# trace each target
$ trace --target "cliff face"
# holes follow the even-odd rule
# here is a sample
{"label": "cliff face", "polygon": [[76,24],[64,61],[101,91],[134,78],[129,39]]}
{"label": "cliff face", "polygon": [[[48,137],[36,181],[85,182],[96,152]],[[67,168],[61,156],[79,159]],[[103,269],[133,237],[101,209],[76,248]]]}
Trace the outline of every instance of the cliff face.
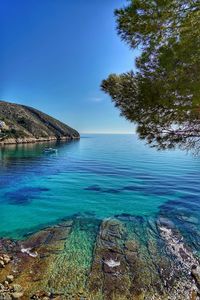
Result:
{"label": "cliff face", "polygon": [[40,111],[30,107],[22,105],[10,103],[4,101],[0,101],[0,144],[18,143],[22,143],[42,141],[58,140],[62,140],[75,139],[80,137],[78,132],[67,125]]}

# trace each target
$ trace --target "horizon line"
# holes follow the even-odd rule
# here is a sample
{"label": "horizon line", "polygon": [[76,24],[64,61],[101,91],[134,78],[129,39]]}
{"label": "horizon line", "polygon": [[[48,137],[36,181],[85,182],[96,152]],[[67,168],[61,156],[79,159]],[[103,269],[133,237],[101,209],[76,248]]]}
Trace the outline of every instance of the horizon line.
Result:
{"label": "horizon line", "polygon": [[132,131],[134,132],[80,132],[80,134],[109,134],[107,135],[112,134],[124,134],[129,135],[136,134],[136,132]]}

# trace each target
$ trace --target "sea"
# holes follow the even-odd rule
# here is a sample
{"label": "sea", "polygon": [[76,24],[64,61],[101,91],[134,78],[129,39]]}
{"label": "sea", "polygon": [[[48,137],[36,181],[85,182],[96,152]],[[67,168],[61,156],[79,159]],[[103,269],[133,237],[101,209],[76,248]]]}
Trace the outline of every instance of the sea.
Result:
{"label": "sea", "polygon": [[[22,239],[29,234],[38,230],[57,223],[64,219],[77,217],[101,220],[120,217],[126,218],[134,217],[154,220],[161,216],[171,219],[190,245],[198,252],[200,248],[200,158],[180,150],[173,150],[159,151],[146,145],[144,141],[139,140],[136,134],[83,134],[79,140],[67,142],[42,143],[0,146],[0,237],[18,239]],[[43,150],[48,147],[57,149],[56,153],[47,153]]]}

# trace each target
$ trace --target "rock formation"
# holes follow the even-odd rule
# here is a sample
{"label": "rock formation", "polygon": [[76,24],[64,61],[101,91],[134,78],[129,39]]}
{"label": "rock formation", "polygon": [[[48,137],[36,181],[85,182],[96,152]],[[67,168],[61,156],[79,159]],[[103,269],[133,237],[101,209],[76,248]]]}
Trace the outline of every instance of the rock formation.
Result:
{"label": "rock formation", "polygon": [[10,103],[4,101],[0,101],[0,144],[8,144],[36,142],[45,141],[74,139],[79,138],[79,133],[67,125],[40,111],[30,107],[22,105]]}

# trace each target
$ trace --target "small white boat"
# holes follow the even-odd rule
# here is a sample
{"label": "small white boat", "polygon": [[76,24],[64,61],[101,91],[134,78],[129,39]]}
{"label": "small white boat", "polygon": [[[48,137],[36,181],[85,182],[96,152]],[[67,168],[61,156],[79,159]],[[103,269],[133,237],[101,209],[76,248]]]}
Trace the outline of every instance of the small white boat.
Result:
{"label": "small white boat", "polygon": [[42,151],[45,153],[57,153],[57,149],[53,148],[46,148]]}

